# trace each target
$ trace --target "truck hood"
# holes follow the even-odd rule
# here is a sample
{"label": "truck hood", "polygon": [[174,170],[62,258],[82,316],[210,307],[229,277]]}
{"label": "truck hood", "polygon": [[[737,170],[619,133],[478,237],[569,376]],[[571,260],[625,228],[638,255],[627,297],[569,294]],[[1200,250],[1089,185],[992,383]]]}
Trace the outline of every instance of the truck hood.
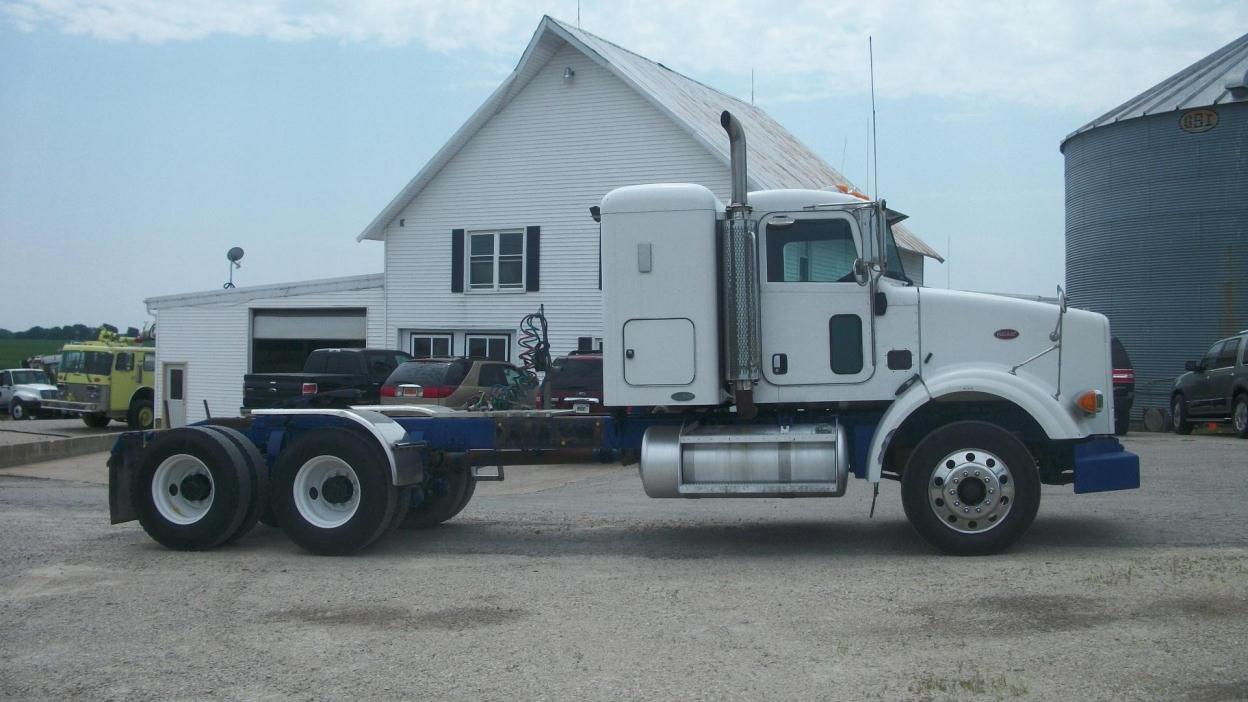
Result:
{"label": "truck hood", "polygon": [[29,394],[35,397],[40,397],[43,391],[51,390],[56,392],[57,386],[46,384],[18,384],[13,387],[14,394],[19,395],[23,393]]}
{"label": "truck hood", "polygon": [[[1070,407],[1073,417],[1091,433],[1112,433],[1112,373],[1110,357],[1110,331],[1107,317],[1090,311],[1068,308],[1062,319],[1062,348],[1039,355],[1055,345],[1051,337],[1058,325],[1060,309],[1057,305],[986,294],[923,287],[920,292],[921,320],[921,345],[924,358],[923,375],[938,374],[968,363],[987,364],[1026,380]],[[1090,418],[1073,408],[1073,397],[1089,389],[1099,389],[1105,397],[1105,410]]]}

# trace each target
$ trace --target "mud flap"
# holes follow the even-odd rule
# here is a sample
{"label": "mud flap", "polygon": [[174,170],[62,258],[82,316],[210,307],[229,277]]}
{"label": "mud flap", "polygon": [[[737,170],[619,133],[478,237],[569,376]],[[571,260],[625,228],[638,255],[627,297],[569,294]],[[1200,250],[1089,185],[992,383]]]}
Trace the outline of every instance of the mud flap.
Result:
{"label": "mud flap", "polygon": [[122,434],[114,445],[107,463],[109,474],[109,494],[110,524],[118,524],[138,519],[134,506],[132,491],[133,480],[139,456],[149,437],[154,432],[128,432]]}

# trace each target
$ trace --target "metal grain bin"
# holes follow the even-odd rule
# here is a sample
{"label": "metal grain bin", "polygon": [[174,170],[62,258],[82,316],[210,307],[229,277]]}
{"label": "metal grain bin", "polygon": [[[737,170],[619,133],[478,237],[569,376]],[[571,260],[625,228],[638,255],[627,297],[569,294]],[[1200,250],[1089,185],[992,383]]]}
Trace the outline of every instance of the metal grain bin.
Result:
{"label": "metal grain bin", "polygon": [[1107,314],[1114,334],[1124,343],[1135,365],[1137,396],[1133,416],[1138,419],[1146,406],[1166,408],[1173,379],[1183,372],[1184,361],[1199,358],[1215,340],[1248,327],[1248,38],[1247,34],[1068,136],[1060,146],[1065,158],[1066,212],[1066,283],[1072,305]]}

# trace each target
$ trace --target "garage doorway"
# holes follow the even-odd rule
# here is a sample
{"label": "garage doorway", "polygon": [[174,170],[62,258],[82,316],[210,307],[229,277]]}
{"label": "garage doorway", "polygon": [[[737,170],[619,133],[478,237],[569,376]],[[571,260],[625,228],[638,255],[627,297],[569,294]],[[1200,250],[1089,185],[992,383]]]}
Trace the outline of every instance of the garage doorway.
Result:
{"label": "garage doorway", "polygon": [[366,344],[367,316],[364,308],[323,308],[319,309],[279,310],[252,310],[250,369],[252,373],[272,373],[299,372],[312,351],[322,348],[363,348]]}

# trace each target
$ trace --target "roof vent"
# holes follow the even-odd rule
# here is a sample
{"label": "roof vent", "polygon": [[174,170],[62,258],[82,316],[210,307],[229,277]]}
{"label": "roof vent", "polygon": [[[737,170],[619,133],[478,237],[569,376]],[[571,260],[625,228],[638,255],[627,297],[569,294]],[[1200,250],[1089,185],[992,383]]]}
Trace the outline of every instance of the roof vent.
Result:
{"label": "roof vent", "polygon": [[1234,77],[1228,78],[1224,86],[1231,94],[1234,99],[1238,100],[1248,98],[1248,71],[1236,78]]}

